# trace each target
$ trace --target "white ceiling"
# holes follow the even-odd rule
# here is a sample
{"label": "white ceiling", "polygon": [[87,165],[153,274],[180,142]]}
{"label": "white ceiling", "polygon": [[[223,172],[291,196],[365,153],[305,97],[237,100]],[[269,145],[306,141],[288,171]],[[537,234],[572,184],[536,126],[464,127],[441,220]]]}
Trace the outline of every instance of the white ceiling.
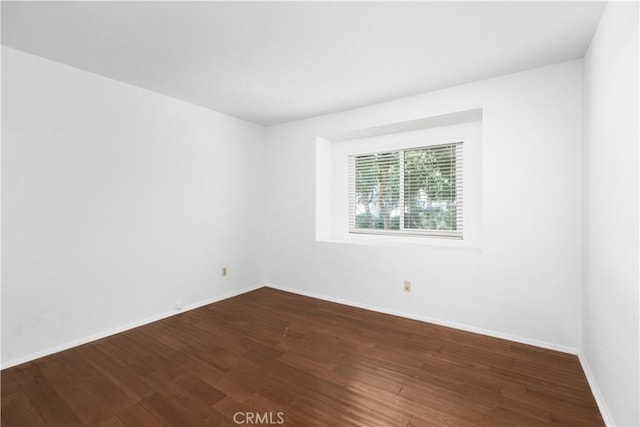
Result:
{"label": "white ceiling", "polygon": [[2,1],[2,41],[5,45],[258,123],[268,125],[362,106],[583,56],[605,6],[600,2],[219,2],[8,2]]}

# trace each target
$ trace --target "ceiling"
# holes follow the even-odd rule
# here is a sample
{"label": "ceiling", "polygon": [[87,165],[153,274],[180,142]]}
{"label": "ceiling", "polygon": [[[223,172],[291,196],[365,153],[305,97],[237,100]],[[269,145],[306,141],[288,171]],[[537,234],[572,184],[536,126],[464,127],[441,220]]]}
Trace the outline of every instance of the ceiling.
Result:
{"label": "ceiling", "polygon": [[268,125],[335,112],[562,61],[583,57],[606,4],[601,2],[156,2],[11,2],[2,1],[2,44],[11,47],[264,125]]}

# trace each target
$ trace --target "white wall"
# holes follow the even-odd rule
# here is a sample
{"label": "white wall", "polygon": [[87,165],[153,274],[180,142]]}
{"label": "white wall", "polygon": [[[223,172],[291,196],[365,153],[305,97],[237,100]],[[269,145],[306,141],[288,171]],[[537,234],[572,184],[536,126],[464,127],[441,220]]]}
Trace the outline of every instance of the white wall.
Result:
{"label": "white wall", "polygon": [[[435,319],[552,346],[575,350],[580,346],[582,157],[582,62],[577,60],[363,108],[267,128],[266,174],[267,196],[271,202],[267,206],[266,269],[268,281],[275,286],[397,312],[416,317]],[[315,241],[316,137],[477,108],[483,108],[482,167],[482,243],[480,249],[453,249],[448,247],[363,245]],[[405,294],[402,289],[403,280],[413,281],[413,291]]]}
{"label": "white wall", "polygon": [[[263,283],[254,242],[255,232],[262,224],[252,208],[262,193],[254,188],[263,176],[263,127],[5,47],[2,48],[2,223],[2,362],[5,366],[67,344],[173,311],[178,300],[185,307]],[[229,277],[221,278],[220,267],[229,267]]]}
{"label": "white wall", "polygon": [[615,425],[640,425],[639,365],[639,276],[638,143],[638,3],[611,2],[607,7],[585,57],[584,160],[584,232],[583,353]]}

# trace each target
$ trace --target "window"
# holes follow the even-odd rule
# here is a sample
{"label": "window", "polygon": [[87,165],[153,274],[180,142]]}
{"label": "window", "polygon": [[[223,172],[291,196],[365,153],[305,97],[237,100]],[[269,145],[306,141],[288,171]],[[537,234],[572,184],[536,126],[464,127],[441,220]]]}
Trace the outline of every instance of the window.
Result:
{"label": "window", "polygon": [[483,199],[482,110],[475,109],[401,122],[395,122],[316,137],[316,185],[315,236],[317,241],[349,244],[395,247],[410,246],[467,250],[477,250],[482,247]]}
{"label": "window", "polygon": [[349,233],[384,234],[411,234],[462,239],[463,223],[462,187],[463,167],[462,142],[453,143],[390,151],[349,155]]}

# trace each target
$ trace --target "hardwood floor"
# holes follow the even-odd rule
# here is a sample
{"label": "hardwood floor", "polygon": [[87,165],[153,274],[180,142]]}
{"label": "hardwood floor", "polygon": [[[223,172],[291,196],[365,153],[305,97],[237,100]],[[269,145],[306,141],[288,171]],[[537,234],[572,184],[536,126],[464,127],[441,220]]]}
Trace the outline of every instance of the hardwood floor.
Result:
{"label": "hardwood floor", "polygon": [[576,356],[300,296],[267,288],[261,289],[2,371],[2,426],[123,426],[237,425],[234,420],[251,426],[251,422],[306,426],[345,426],[562,425],[604,425]]}

